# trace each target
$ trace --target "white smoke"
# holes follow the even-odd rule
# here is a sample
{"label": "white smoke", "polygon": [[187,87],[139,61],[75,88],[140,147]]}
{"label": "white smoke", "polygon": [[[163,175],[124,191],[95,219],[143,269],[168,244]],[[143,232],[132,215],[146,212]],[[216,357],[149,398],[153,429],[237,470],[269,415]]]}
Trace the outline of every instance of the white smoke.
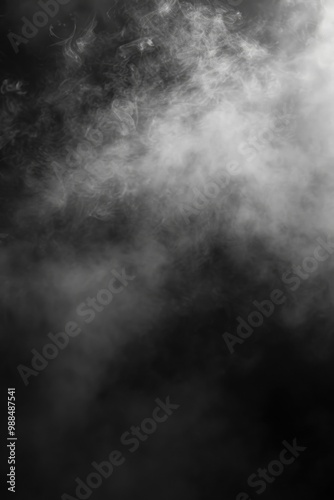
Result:
{"label": "white smoke", "polygon": [[[157,2],[156,9],[134,6],[129,15],[129,27],[115,34],[93,34],[94,24],[90,26],[87,37],[65,47],[66,65],[60,65],[53,81],[38,95],[34,107],[56,106],[63,116],[63,136],[58,148],[48,150],[41,135],[35,154],[19,159],[30,198],[19,205],[15,221],[20,228],[29,227],[32,234],[39,232],[39,248],[46,249],[45,264],[32,264],[31,271],[24,271],[34,282],[39,307],[51,324],[58,310],[65,323],[82,295],[89,292],[91,276],[105,275],[111,267],[132,263],[138,275],[134,288],[121,297],[118,307],[97,323],[95,333],[81,336],[75,349],[63,357],[61,369],[71,371],[78,380],[83,370],[93,374],[102,359],[106,364],[117,352],[116,345],[152,329],[164,315],[173,314],[177,309],[171,295],[177,291],[177,302],[198,304],[210,286],[199,274],[214,245],[221,246],[235,265],[251,267],[256,285],[273,278],[272,260],[265,263],[251,244],[258,239],[278,263],[277,268],[288,268],[309,252],[320,234],[332,235],[334,172],[331,164],[334,152],[332,143],[334,92],[332,86],[334,63],[332,56],[334,9],[330,1],[311,5],[291,0],[281,1],[268,28],[262,20],[249,22],[235,9],[173,1]],[[184,211],[208,182],[218,182],[230,164],[237,166],[237,173],[225,189],[185,222]],[[16,275],[11,308],[21,314],[25,314],[18,301],[23,280]],[[301,295],[295,309],[303,315],[310,299]],[[1,264],[8,267],[13,255],[2,251]],[[103,84],[91,83],[94,71],[101,72]],[[231,290],[222,284],[221,299],[226,303]],[[87,138],[94,131],[103,139],[97,144]],[[100,223],[103,228],[100,241],[96,232]],[[45,283],[51,283],[47,295],[42,290]],[[82,103],[88,103],[88,111],[82,111]],[[266,30],[270,31],[271,39],[265,39]]]}

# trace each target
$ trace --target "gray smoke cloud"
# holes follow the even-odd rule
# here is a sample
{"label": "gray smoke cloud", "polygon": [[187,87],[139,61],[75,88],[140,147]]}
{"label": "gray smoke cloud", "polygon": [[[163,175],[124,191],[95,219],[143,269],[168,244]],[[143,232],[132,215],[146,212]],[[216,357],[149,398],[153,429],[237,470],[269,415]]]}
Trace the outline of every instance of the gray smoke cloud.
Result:
{"label": "gray smoke cloud", "polygon": [[[260,42],[266,28],[263,21],[247,23],[239,11],[225,7],[169,1],[128,8],[128,27],[120,33],[96,35],[92,21],[85,34],[64,43],[64,55],[67,62],[36,96],[26,96],[26,106],[44,110],[55,109],[63,116],[62,135],[56,148],[45,143],[43,128],[51,125],[50,116],[42,117],[21,132],[35,139],[33,149],[18,159],[30,199],[19,204],[14,220],[20,227],[41,228],[38,245],[61,255],[61,260],[48,257],[43,265],[33,266],[27,281],[32,282],[40,305],[53,325],[59,312],[52,299],[70,316],[81,295],[88,291],[93,276],[105,275],[110,268],[132,263],[139,276],[135,288],[122,297],[117,311],[110,311],[110,332],[95,336],[95,348],[103,352],[111,337],[118,337],[116,324],[130,310],[133,323],[152,324],[162,307],[168,307],[171,299],[165,289],[176,265],[178,269],[173,279],[179,282],[179,292],[194,301],[206,288],[205,278],[199,280],[199,273],[214,244],[223,245],[236,265],[251,266],[254,279],[260,284],[272,277],[272,262],[265,263],[251,248],[257,238],[285,268],[309,254],[320,232],[332,236],[332,195],[333,177],[330,166],[332,155],[331,133],[332,71],[331,53],[333,10],[329,4],[305,5],[300,2],[280,2],[270,26],[271,40],[266,43]],[[123,241],[97,242],[92,226],[96,221],[125,237]],[[197,196],[211,182],[221,187],[215,197],[202,196],[189,220],[184,219]],[[13,300],[12,309],[25,315],[24,307],[31,307],[24,296],[21,310],[19,300]],[[90,76],[95,70],[103,74],[103,85],[91,84]],[[72,268],[76,246],[87,249]],[[2,253],[3,266],[8,268],[12,253]],[[302,314],[310,294],[295,305]],[[221,180],[232,168],[235,172],[225,187]],[[83,354],[92,348],[83,335],[81,341]],[[15,278],[19,289],[24,289],[20,276]],[[191,288],[185,282],[187,276],[193,278]],[[42,290],[46,283],[50,284],[48,295]],[[221,300],[228,300],[226,289]],[[88,112],[81,109],[86,101]]]}
{"label": "gray smoke cloud", "polygon": [[[243,3],[239,10],[221,2],[191,3],[168,0],[153,2],[125,2],[126,21],[119,30],[110,13],[114,4],[104,11],[104,19],[112,24],[114,30],[98,31],[96,18],[87,20],[85,28],[56,43],[63,54],[43,76],[43,85],[31,91],[25,82],[3,84],[4,103],[2,111],[3,141],[14,171],[22,178],[24,196],[16,204],[11,217],[20,243],[13,242],[0,249],[0,270],[5,279],[1,297],[23,333],[18,349],[23,361],[30,362],[30,349],[43,347],[49,332],[60,332],[68,320],[76,318],[76,308],[88,296],[95,296],[112,269],[131,268],[136,276],[134,282],[80,334],[48,369],[31,382],[48,391],[51,413],[63,427],[71,426],[96,397],[111,363],[117,373],[127,345],[148,334],[153,352],[161,324],[192,309],[207,315],[220,306],[233,324],[232,302],[238,312],[248,311],[259,290],[272,286],[282,273],[312,254],[319,236],[333,237],[334,183],[332,134],[334,103],[333,76],[334,8],[329,0],[310,4],[297,0],[283,0],[272,5],[272,15],[251,17]],[[283,326],[299,325],[319,309],[319,295],[332,286],[333,264],[329,259],[319,273],[308,281],[307,287],[279,317]],[[216,275],[212,253],[217,247],[226,261],[223,274]],[[231,284],[230,267],[244,273],[247,282]],[[324,297],[320,310],[332,306],[334,293]],[[314,351],[320,357],[324,355],[320,340]],[[129,402],[130,415],[135,411]]]}
{"label": "gray smoke cloud", "polygon": [[[241,12],[218,3],[214,6],[166,1],[158,3],[128,6],[128,24],[120,33],[102,34],[94,33],[95,21],[90,23],[85,33],[64,42],[65,65],[61,65],[36,96],[24,95],[18,103],[9,92],[5,119],[12,117],[12,128],[19,126],[21,135],[28,135],[28,145],[14,159],[23,176],[28,199],[20,203],[15,214],[16,225],[38,235],[38,246],[50,254],[43,264],[31,264],[25,280],[33,286],[40,305],[52,324],[58,314],[57,301],[67,317],[91,284],[92,276],[105,275],[111,268],[131,263],[138,272],[136,286],[119,300],[124,303],[110,313],[111,325],[131,310],[132,323],[154,322],[160,308],[170,307],[171,298],[166,290],[171,277],[179,283],[179,293],[194,301],[205,290],[206,280],[199,278],[199,273],[214,244],[223,245],[235,265],[252,266],[252,275],[259,284],[272,279],[272,261],[265,262],[252,248],[252,242],[258,238],[284,269],[309,254],[319,234],[332,235],[333,189],[332,158],[332,64],[331,53],[333,10],[329,2],[310,5],[295,1],[280,1],[270,25],[271,40],[262,41],[268,27],[261,20],[248,23]],[[48,128],[53,126],[50,109],[62,115],[62,134],[54,146],[48,143]],[[192,214],[188,217],[189,207],[209,183],[221,186],[217,196],[201,196]],[[12,309],[25,315],[31,303],[22,297],[12,300]],[[22,116],[24,108],[41,110],[37,122],[25,124]],[[110,230],[111,242],[95,237],[94,220],[101,224],[103,236]],[[102,351],[115,333],[95,336]],[[21,274],[16,277],[14,269],[14,296],[24,289]],[[4,250],[1,257],[2,266],[9,269],[13,254]],[[90,75],[98,72],[103,76],[103,84],[92,83]],[[295,305],[302,314],[310,294]],[[226,186],[220,181],[235,169]],[[83,251],[78,260],[75,247]],[[50,284],[47,295],[44,291],[46,283]],[[192,276],[191,287],[185,281]],[[221,298],[227,300],[227,289]]]}

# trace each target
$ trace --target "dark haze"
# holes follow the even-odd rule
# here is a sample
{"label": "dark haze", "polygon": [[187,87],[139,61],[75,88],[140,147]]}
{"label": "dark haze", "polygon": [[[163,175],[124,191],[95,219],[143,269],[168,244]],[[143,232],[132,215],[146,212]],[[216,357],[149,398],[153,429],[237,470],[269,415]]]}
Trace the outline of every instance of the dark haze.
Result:
{"label": "dark haze", "polygon": [[[74,0],[61,8],[56,20],[14,51],[7,33],[20,33],[22,15],[30,19],[37,8],[32,1],[11,0],[1,11],[0,256],[4,387],[17,387],[17,497],[59,500],[64,493],[75,496],[75,477],[86,479],[93,461],[103,461],[113,449],[123,449],[126,462],[92,494],[91,499],[234,500],[241,490],[258,497],[247,485],[248,476],[277,457],[284,441],[295,439],[308,449],[262,495],[270,500],[331,499],[323,491],[330,485],[333,462],[333,330],[334,274],[333,257],[328,258],[295,292],[285,288],[281,276],[313,253],[319,238],[334,238],[334,172],[333,168],[334,98],[334,5],[331,1],[303,2],[298,0],[234,1],[131,0]],[[72,319],[82,326],[82,332],[25,387],[16,365],[30,366],[32,349],[43,350],[49,332],[58,333]],[[245,319],[254,308],[253,302],[268,299],[275,288],[283,289],[288,299],[231,355],[223,338],[224,332],[236,333],[238,315]],[[155,399],[168,397],[181,407],[132,455],[120,446],[120,435],[152,414]],[[111,271],[125,269],[136,278],[87,326],[77,315],[77,306],[106,286]],[[215,196],[202,195],[212,181],[220,190]],[[199,199],[198,208],[189,208]]]}

